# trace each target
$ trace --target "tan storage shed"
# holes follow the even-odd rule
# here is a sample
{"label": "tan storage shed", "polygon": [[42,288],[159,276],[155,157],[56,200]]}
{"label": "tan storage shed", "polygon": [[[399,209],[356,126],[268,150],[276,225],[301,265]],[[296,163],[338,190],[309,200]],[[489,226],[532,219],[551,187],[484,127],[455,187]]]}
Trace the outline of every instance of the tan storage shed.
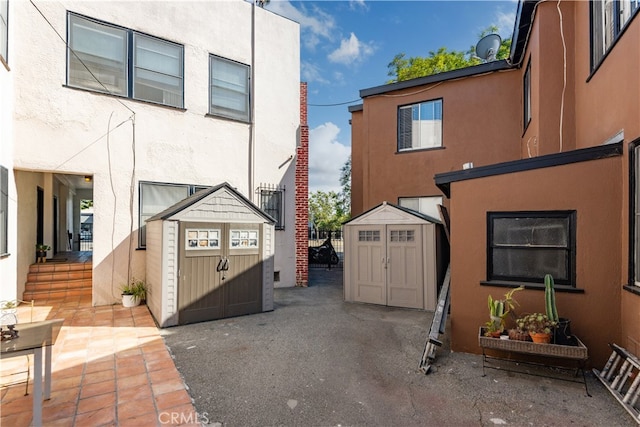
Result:
{"label": "tan storage shed", "polygon": [[147,305],[160,327],[165,327],[268,311],[273,310],[274,260],[274,220],[226,183],[197,193],[147,220],[146,225],[147,246],[146,279],[148,287]]}
{"label": "tan storage shed", "polygon": [[344,241],[344,301],[369,303],[390,306],[432,310],[436,308],[438,287],[448,259],[448,248],[445,244],[441,222],[435,219],[406,208],[383,202],[382,204],[350,220],[343,225]]}

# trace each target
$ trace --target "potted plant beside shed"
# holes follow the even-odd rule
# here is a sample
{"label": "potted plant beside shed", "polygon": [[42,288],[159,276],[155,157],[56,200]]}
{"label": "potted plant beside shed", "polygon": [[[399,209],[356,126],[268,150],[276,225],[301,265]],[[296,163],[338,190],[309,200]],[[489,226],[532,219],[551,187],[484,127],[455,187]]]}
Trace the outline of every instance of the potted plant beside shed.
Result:
{"label": "potted plant beside shed", "polygon": [[524,290],[523,286],[512,289],[505,294],[503,299],[494,299],[490,294],[488,297],[488,304],[490,320],[485,323],[484,332],[485,336],[490,336],[496,338],[500,336],[505,329],[507,316],[515,307],[518,304],[513,295],[516,291]]}
{"label": "potted plant beside shed", "polygon": [[141,280],[137,280],[133,279],[130,283],[123,285],[121,289],[122,300],[123,306],[128,308],[140,305],[141,301],[145,299],[147,290],[145,282]]}

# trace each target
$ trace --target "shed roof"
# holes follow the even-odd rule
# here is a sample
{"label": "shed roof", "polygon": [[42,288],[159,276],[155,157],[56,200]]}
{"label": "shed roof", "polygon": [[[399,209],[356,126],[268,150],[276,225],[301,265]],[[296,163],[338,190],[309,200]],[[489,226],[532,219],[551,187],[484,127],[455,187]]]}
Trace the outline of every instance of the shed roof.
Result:
{"label": "shed roof", "polygon": [[203,202],[225,193],[244,207],[246,211],[258,216],[268,223],[273,224],[276,222],[273,218],[232,187],[226,181],[220,184],[204,190],[199,191],[169,207],[161,212],[148,219],[147,221],[164,220],[169,219],[196,206],[199,202]]}
{"label": "shed roof", "polygon": [[383,203],[364,212],[359,215],[348,220],[342,225],[352,225],[366,223],[370,224],[391,223],[424,223],[443,224],[439,220],[408,208],[392,204],[385,201]]}

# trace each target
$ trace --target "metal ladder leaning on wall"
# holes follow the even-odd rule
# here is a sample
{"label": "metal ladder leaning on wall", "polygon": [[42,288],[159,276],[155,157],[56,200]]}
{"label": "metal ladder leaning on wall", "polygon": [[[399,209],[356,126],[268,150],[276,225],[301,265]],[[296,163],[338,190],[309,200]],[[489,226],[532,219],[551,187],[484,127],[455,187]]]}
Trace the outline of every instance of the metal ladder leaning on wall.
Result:
{"label": "metal ladder leaning on wall", "polygon": [[618,401],[633,417],[636,422],[640,425],[640,410],[635,406],[640,397],[640,360],[623,348],[615,344],[610,344],[613,351],[601,372],[594,368],[593,371],[596,376]]}

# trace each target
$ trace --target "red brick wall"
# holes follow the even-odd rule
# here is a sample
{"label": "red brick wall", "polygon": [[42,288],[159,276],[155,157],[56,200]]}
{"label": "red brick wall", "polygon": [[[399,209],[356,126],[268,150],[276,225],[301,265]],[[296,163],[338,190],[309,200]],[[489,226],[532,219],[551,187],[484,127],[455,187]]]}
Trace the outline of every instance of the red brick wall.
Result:
{"label": "red brick wall", "polygon": [[299,144],[296,151],[295,192],[295,205],[296,209],[295,224],[296,256],[296,286],[308,286],[308,151],[309,133],[307,121],[307,83],[300,82],[300,115]]}

